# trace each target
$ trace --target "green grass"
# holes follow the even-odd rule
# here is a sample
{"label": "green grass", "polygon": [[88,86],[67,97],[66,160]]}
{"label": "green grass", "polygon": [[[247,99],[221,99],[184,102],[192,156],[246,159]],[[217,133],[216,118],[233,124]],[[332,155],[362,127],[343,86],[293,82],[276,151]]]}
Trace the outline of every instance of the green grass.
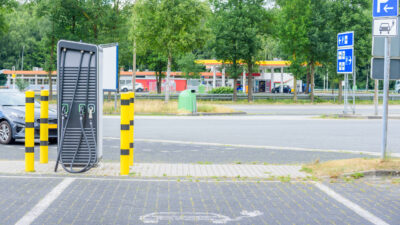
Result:
{"label": "green grass", "polygon": [[213,163],[211,162],[206,161],[202,162],[204,161],[201,161],[197,162],[197,164],[204,165],[210,165]]}
{"label": "green grass", "polygon": [[291,181],[291,177],[289,176],[279,176],[278,179],[279,180],[282,182],[290,182]]}
{"label": "green grass", "polygon": [[358,172],[351,174],[350,176],[355,179],[359,179],[365,176],[363,175],[365,174]]}

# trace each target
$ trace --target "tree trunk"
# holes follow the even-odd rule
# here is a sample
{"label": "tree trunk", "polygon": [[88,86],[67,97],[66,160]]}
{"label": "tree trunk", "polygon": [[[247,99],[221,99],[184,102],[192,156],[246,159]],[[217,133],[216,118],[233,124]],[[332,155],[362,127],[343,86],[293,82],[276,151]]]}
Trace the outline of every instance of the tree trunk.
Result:
{"label": "tree trunk", "polygon": [[343,91],[342,80],[339,79],[339,85],[338,100],[339,104],[341,104],[343,99]]}
{"label": "tree trunk", "polygon": [[311,80],[310,78],[311,88],[311,103],[314,103],[314,96],[315,80],[315,65],[313,62],[311,65],[311,78],[310,76]]}
{"label": "tree trunk", "polygon": [[[252,67],[253,67],[252,62],[249,62],[248,65],[248,103],[253,102],[253,82]],[[245,86],[244,87],[245,89]]]}
{"label": "tree trunk", "polygon": [[132,76],[132,90],[135,94],[136,91],[136,87],[135,89],[136,85],[136,41],[134,41],[133,46],[133,59]]}
{"label": "tree trunk", "polygon": [[168,103],[170,96],[169,97],[170,87],[170,76],[171,72],[172,56],[170,52],[168,55],[167,73],[167,75],[165,89],[165,103]]}
{"label": "tree trunk", "polygon": [[293,79],[293,87],[294,91],[293,100],[295,102],[297,102],[297,80],[295,76]]}
{"label": "tree trunk", "polygon": [[233,83],[234,81],[233,90],[233,101],[236,102],[237,100],[237,78],[234,78]]}
{"label": "tree trunk", "polygon": [[306,87],[305,94],[309,94],[310,77],[310,67],[307,63],[307,68],[306,83]]}
{"label": "tree trunk", "polygon": [[156,79],[157,87],[157,94],[161,94],[161,90],[162,78],[162,71],[159,71]]}

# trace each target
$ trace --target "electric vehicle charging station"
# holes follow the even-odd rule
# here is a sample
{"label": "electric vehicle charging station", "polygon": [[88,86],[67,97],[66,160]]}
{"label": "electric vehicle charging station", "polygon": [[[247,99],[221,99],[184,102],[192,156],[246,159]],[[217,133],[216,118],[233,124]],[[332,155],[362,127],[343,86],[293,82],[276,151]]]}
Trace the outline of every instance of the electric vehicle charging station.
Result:
{"label": "electric vehicle charging station", "polygon": [[68,172],[73,173],[85,172],[99,163],[102,158],[102,127],[103,89],[102,78],[99,67],[102,63],[99,56],[99,46],[90,44],[62,40],[58,42],[57,59],[58,83],[57,81],[58,99],[57,109],[58,119],[58,155],[55,170],[56,172],[59,164]]}

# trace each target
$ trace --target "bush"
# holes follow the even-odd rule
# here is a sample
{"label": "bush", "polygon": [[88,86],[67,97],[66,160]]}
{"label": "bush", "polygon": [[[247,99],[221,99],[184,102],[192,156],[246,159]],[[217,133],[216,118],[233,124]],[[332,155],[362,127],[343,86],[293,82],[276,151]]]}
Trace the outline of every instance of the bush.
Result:
{"label": "bush", "polygon": [[24,91],[29,85],[29,81],[27,80],[21,79],[17,79],[16,82],[17,87],[19,91]]}
{"label": "bush", "polygon": [[210,91],[209,90],[209,94],[233,94],[233,90],[234,92],[233,88],[229,87],[219,87],[214,89]]}

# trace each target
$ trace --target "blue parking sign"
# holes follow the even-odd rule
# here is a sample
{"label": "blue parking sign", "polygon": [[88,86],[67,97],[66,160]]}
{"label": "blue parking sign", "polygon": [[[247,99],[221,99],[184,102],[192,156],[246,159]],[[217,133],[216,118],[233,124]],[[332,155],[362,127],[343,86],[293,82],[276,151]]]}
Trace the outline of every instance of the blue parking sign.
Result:
{"label": "blue parking sign", "polygon": [[337,52],[337,73],[342,74],[349,73],[353,73],[353,68],[354,58],[353,49],[351,48],[347,49],[338,49]]}
{"label": "blue parking sign", "polygon": [[396,17],[398,16],[399,0],[373,0],[373,17]]}

